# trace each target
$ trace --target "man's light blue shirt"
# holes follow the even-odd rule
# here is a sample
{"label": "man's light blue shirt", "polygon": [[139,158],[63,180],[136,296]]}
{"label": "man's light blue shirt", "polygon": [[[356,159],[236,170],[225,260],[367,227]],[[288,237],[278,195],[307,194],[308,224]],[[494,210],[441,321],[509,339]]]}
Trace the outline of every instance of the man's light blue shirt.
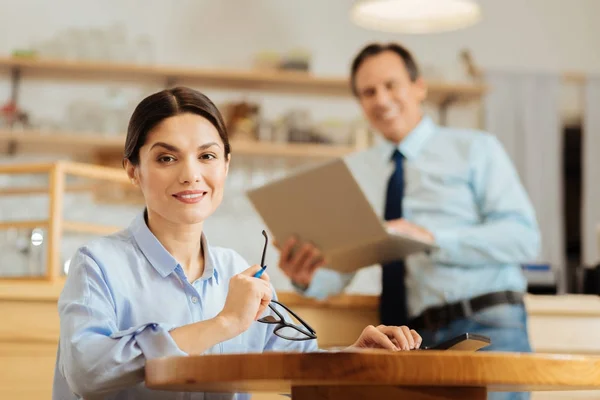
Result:
{"label": "man's light blue shirt", "polygon": [[[229,278],[250,267],[248,263],[234,250],[210,246],[204,234],[201,239],[205,260],[205,268],[202,277],[192,283],[188,281],[182,268],[147,227],[143,212],[126,229],[116,234],[98,239],[77,251],[71,262],[69,273],[58,303],[60,319],[60,338],[52,398],[58,400],[103,398],[107,399],[246,399],[248,395],[166,392],[149,390],[143,385],[145,360],[152,358],[170,356],[186,356],[169,334],[170,329],[213,318],[223,309],[228,292]],[[240,353],[274,351],[317,351],[316,341],[287,341],[273,334],[274,325],[254,322],[248,330],[235,338],[218,344],[207,350],[204,354]]]}
{"label": "man's light blue shirt", "polygon": [[[390,157],[397,147],[405,157],[405,187],[403,203],[403,217],[410,222],[421,226],[432,232],[440,249],[430,254],[415,254],[406,259],[409,312],[413,318],[430,306],[437,306],[486,293],[504,290],[525,291],[527,284],[520,264],[534,261],[540,249],[540,235],[533,207],[508,156],[495,136],[479,131],[438,126],[426,115],[418,125],[398,146],[389,142],[384,142],[346,157],[346,162],[373,207],[381,218],[383,213],[387,183],[394,167]],[[353,274],[341,274],[325,269],[319,269],[305,295],[320,298],[342,291],[352,278]]]}

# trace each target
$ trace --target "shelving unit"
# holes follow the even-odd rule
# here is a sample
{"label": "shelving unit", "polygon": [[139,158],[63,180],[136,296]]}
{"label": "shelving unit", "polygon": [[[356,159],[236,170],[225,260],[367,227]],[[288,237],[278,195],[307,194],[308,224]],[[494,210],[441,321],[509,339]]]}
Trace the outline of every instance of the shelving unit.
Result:
{"label": "shelving unit", "polygon": [[[225,89],[264,91],[279,93],[287,93],[325,97],[351,97],[348,77],[319,77],[306,72],[217,69],[201,69],[192,67],[124,64],[104,62],[74,61],[18,57],[0,57],[0,72],[5,71],[11,73],[12,89],[11,97],[16,103],[22,78],[33,79],[87,80],[149,81],[162,82],[165,87],[171,87],[177,84],[186,84]],[[428,85],[428,93],[427,102],[437,107],[441,123],[445,124],[448,108],[454,104],[478,101],[487,89],[482,84],[454,83],[430,81]],[[321,151],[316,147],[292,147],[279,145],[267,147],[262,143],[247,144],[240,146],[247,150],[247,154],[261,154],[280,151],[282,156],[292,155],[309,150],[319,154],[329,154],[331,149]],[[335,157],[340,152],[345,153],[344,149],[332,150]],[[250,148],[257,145],[257,149]]]}
{"label": "shelving unit", "polygon": [[[112,226],[76,221],[65,220],[63,211],[64,207],[64,194],[68,191],[67,176],[72,176],[101,181],[101,185],[89,185],[90,192],[114,184],[125,186],[131,185],[124,170],[88,164],[60,161],[51,163],[39,163],[0,165],[0,174],[18,175],[23,174],[47,174],[49,178],[49,185],[44,189],[49,199],[48,219],[40,220],[0,221],[0,230],[9,228],[30,229],[41,228],[47,230],[47,254],[45,274],[39,277],[19,277],[15,279],[38,280],[57,282],[60,278],[60,244],[64,232],[69,232],[100,235],[104,235],[119,231],[120,227]],[[29,188],[22,188],[18,194],[26,194],[28,189],[33,194],[41,194],[41,187],[33,187]],[[11,195],[16,193],[0,193],[4,195]]]}
{"label": "shelving unit", "polygon": [[[305,72],[213,69],[202,69],[191,67],[165,66],[147,66],[131,64],[118,64],[103,62],[93,62],[7,57],[0,57],[0,70],[11,71],[16,82],[25,74],[29,78],[83,79],[102,80],[107,78],[131,81],[150,80],[164,82],[165,86],[189,83],[222,88],[259,90],[328,96],[351,96],[348,77],[319,77]],[[483,85],[464,83],[453,83],[430,81],[428,85],[428,102],[438,105],[448,105],[458,102],[465,102],[477,100],[484,94],[486,89]]]}

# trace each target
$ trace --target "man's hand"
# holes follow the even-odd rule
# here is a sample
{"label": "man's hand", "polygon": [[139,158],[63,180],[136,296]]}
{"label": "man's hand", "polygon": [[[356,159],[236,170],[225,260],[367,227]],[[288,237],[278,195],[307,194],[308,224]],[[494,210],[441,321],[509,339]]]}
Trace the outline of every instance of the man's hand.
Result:
{"label": "man's hand", "polygon": [[433,243],[435,239],[434,235],[426,229],[420,226],[407,221],[404,219],[396,219],[394,220],[386,221],[386,226],[396,232],[410,236],[415,238],[421,240]]}
{"label": "man's hand", "polygon": [[297,238],[289,238],[281,247],[275,239],[274,244],[280,251],[279,266],[286,276],[295,283],[302,286],[306,286],[310,285],[315,272],[319,268],[325,265],[325,260],[320,250],[315,246],[308,242],[299,244]]}
{"label": "man's hand", "polygon": [[365,328],[356,342],[350,348],[379,348],[393,351],[406,350],[411,350],[420,348],[422,341],[421,336],[414,330],[409,329],[407,326],[390,326],[380,325],[376,327],[370,325]]}

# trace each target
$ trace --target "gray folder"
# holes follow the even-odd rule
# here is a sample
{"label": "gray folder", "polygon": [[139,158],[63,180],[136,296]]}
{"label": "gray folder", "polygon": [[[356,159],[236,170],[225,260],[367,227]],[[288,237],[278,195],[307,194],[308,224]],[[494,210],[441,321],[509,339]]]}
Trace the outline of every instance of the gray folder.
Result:
{"label": "gray folder", "polygon": [[342,272],[352,272],[363,267],[395,260],[405,259],[410,254],[432,250],[436,248],[434,244],[415,239],[408,236],[387,231],[384,224],[373,209],[343,159],[336,160],[306,169],[248,191],[247,195],[255,208],[279,243],[283,243],[287,238],[294,234],[302,241],[312,241],[323,253],[327,261],[327,267]]}

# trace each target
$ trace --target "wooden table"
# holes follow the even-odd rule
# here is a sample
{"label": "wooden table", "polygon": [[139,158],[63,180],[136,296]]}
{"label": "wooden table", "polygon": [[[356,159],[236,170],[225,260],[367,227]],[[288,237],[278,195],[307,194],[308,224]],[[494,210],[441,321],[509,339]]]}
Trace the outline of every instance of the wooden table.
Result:
{"label": "wooden table", "polygon": [[484,400],[488,391],[521,391],[598,390],[600,395],[600,357],[509,353],[444,351],[418,351],[394,353],[376,350],[321,353],[277,353],[214,355],[166,358],[149,360],[146,366],[146,386],[155,389],[179,391],[220,392],[258,392],[291,393],[294,400],[357,399],[395,399],[436,400],[449,399]]}

